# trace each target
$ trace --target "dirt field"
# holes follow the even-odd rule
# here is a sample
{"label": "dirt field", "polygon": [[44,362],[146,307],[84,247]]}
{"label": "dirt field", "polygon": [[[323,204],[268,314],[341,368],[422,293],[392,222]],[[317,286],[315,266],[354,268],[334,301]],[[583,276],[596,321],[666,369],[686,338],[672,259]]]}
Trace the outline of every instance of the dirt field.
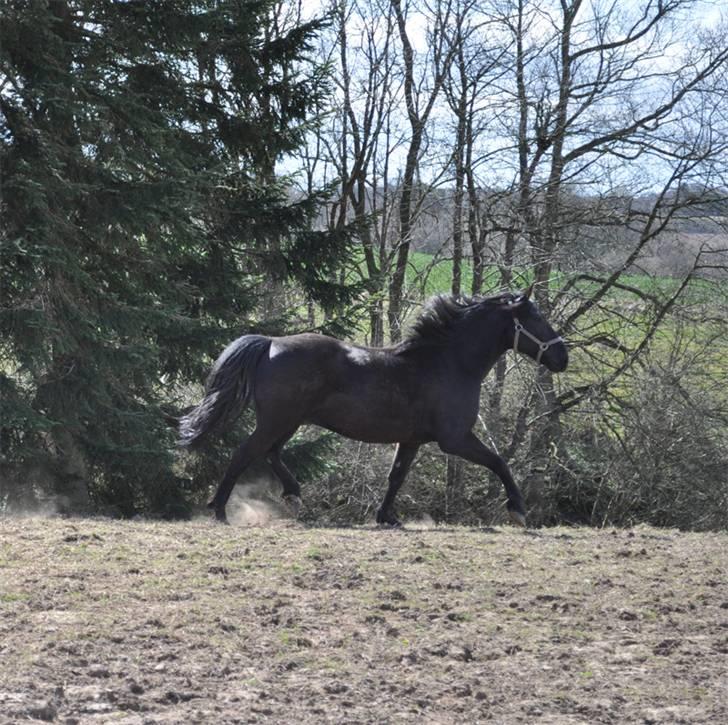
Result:
{"label": "dirt field", "polygon": [[207,521],[176,524],[32,518],[0,521],[0,723],[42,720],[69,723],[476,723],[728,723],[728,535],[700,535],[640,528],[630,531],[555,529],[526,533],[507,528],[492,530],[421,528],[402,531],[308,528],[282,520],[251,528],[223,527]]}

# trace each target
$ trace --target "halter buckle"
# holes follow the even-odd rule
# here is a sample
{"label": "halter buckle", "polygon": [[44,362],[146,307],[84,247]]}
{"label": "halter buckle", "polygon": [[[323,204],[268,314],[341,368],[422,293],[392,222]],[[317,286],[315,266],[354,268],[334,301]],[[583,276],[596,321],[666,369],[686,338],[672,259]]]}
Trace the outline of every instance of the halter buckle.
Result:
{"label": "halter buckle", "polygon": [[514,329],[515,331],[513,345],[513,350],[519,353],[518,345],[521,332],[522,333],[538,345],[539,349],[538,353],[535,359],[536,364],[540,364],[542,355],[554,344],[558,342],[563,342],[563,338],[558,336],[548,341],[542,341],[526,329],[514,314]]}

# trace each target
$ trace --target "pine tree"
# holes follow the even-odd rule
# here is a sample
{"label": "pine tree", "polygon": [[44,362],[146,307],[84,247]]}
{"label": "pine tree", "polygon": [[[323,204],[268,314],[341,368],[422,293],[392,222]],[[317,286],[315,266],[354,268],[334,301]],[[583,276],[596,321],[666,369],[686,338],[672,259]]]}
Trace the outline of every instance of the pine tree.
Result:
{"label": "pine tree", "polygon": [[271,2],[53,1],[47,3],[3,2],[1,31],[0,154],[3,187],[0,294],[0,393],[2,397],[2,499],[27,487],[49,488],[96,507],[110,506],[125,516],[144,510],[183,515],[190,493],[174,472],[173,431],[167,426],[168,406],[185,382],[202,379],[211,354],[242,332],[266,329],[255,313],[269,277],[291,280],[311,296],[329,305],[339,302],[347,289],[329,282],[347,250],[346,238],[311,232],[317,197],[291,202],[285,181],[274,176],[275,161],[296,147],[326,89],[324,73],[308,57],[319,22],[293,24],[286,32],[270,33]]}

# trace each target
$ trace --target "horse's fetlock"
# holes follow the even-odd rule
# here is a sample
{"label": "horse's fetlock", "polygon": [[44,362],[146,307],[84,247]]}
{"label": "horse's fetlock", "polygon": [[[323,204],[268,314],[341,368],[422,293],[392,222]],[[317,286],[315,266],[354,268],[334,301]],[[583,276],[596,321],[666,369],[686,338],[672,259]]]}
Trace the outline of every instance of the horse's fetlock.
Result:
{"label": "horse's fetlock", "polygon": [[527,528],[527,524],[525,512],[522,501],[513,501],[509,500],[507,503],[507,508],[511,521],[518,526],[523,528]]}
{"label": "horse's fetlock", "polygon": [[287,494],[282,497],[283,501],[290,511],[294,518],[298,518],[302,505],[302,501],[300,497],[294,494]]}

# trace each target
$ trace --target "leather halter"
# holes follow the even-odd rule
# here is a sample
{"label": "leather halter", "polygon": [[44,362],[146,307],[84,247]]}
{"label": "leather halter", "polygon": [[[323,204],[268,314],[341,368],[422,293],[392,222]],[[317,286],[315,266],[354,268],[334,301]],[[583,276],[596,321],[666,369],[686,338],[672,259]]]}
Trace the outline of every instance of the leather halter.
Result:
{"label": "leather halter", "polygon": [[517,352],[524,352],[519,350],[518,346],[520,335],[523,334],[538,345],[539,349],[535,361],[539,365],[542,355],[553,345],[560,342],[564,342],[562,337],[558,336],[550,340],[544,342],[527,330],[516,316],[513,315],[515,330],[513,346],[513,350]]}

